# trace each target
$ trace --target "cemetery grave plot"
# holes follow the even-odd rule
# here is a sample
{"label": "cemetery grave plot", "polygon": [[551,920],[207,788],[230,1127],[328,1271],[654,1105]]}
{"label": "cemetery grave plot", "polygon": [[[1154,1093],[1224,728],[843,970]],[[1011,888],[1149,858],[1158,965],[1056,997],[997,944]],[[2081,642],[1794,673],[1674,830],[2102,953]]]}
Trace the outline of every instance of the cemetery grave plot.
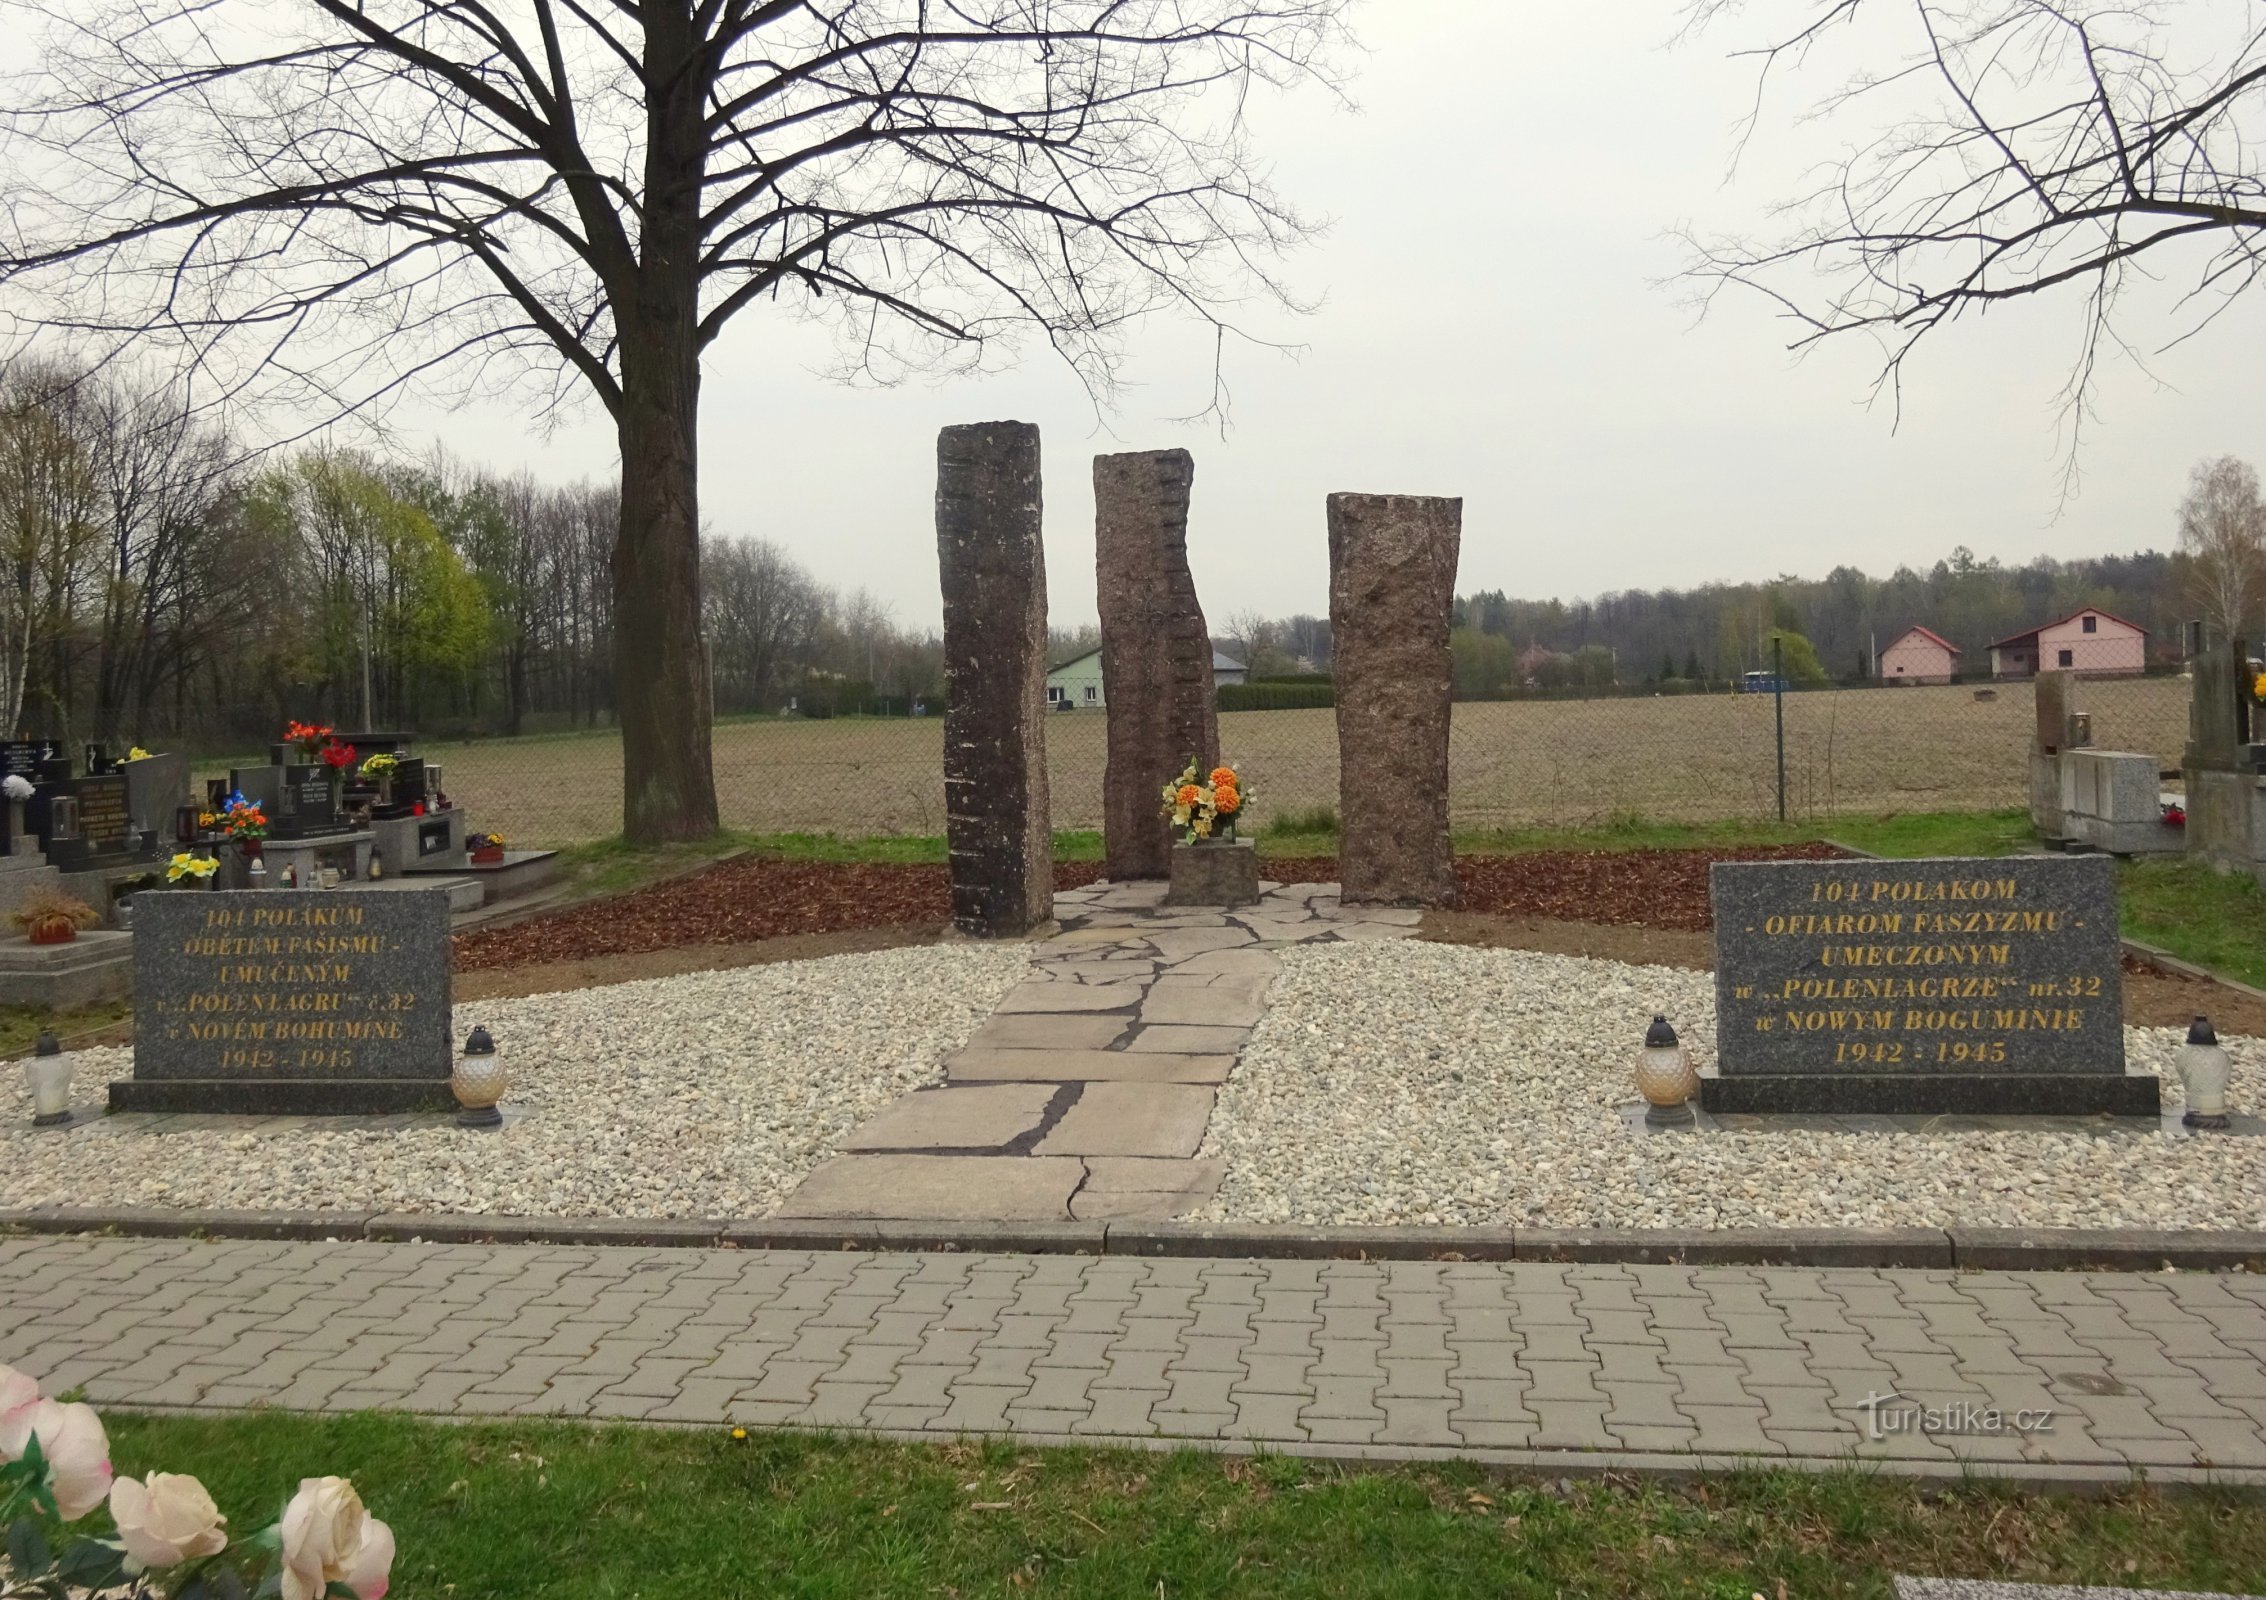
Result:
{"label": "cemetery grave plot", "polygon": [[[1775,810],[1772,702],[1766,695],[1705,695],[1546,702],[1459,702],[1452,708],[1449,791],[1455,827],[1578,826],[1625,813],[1672,821],[1764,816]],[[1979,702],[1969,685],[1794,694],[1785,697],[1790,801],[1799,813],[1965,810],[2021,805],[2027,795],[2026,755],[2034,722],[2031,685],[2010,681]],[[911,719],[765,719],[718,723],[712,747],[724,825],[756,832],[933,835],[944,833],[941,717]],[[480,819],[517,844],[567,845],[616,832],[621,812],[619,739],[611,732],[452,744],[428,752],[447,766],[451,789],[481,796]],[[1338,756],[1332,711],[1223,713],[1219,735],[1255,787],[1254,826],[1281,812],[1336,803]],[[2170,677],[2087,683],[2079,697],[2093,711],[2096,746],[2149,752],[2176,767],[2187,731],[2187,682]],[[1102,819],[1106,716],[1076,711],[1048,717],[1046,731],[1054,827],[1097,828]]]}
{"label": "cemetery grave plot", "polygon": [[[1715,976],[1709,972],[1529,952],[1410,942],[1287,950],[1261,1022],[1220,1095],[1200,1156],[1226,1162],[1226,1180],[1200,1220],[1245,1223],[1681,1228],[2026,1226],[2239,1229],[2266,1227],[2266,1137],[2168,1138],[2144,1121],[2132,1131],[1840,1132],[1635,1134],[1625,1123],[1635,1050],[1655,1012],[1668,1014],[1703,1070],[1715,1063]],[[2266,1041],[2220,1029],[2235,1068],[2229,1097],[2241,1109],[2266,1103]],[[2127,1070],[2166,1075],[2185,1028],[2125,1027]],[[2165,1105],[2178,1103],[2177,1079],[2164,1076]]]}
{"label": "cemetery grave plot", "polygon": [[[809,1174],[842,1137],[900,1094],[939,1078],[944,1057],[963,1046],[1025,969],[1020,950],[960,947],[895,950],[458,1004],[449,1025],[459,1041],[475,1023],[490,1028],[513,1078],[501,1131],[468,1133],[443,1115],[412,1126],[395,1119],[98,1118],[62,1134],[35,1131],[21,1074],[0,1075],[0,1207],[145,1206],[645,1217],[762,1216]],[[97,1046],[73,1051],[78,1106],[99,1106],[103,1082],[129,1076],[132,1050]]]}

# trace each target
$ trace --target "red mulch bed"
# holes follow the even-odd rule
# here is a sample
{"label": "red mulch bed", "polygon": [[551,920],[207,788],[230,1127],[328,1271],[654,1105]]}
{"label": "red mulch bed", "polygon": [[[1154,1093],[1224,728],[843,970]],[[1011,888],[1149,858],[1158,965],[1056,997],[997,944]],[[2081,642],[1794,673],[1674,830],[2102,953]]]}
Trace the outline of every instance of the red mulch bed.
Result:
{"label": "red mulch bed", "polygon": [[[1823,860],[1839,859],[1844,853],[1829,845],[1813,843],[1787,846],[1609,851],[1552,851],[1506,856],[1464,856],[1456,861],[1463,911],[1681,931],[1706,931],[1712,928],[1707,868],[1715,861]],[[1283,882],[1335,881],[1338,866],[1332,857],[1267,861],[1265,875]]]}
{"label": "red mulch bed", "polygon": [[[461,935],[454,940],[454,969],[474,971],[644,952],[697,944],[743,944],[780,936],[913,924],[944,924],[951,916],[947,871],[944,866],[811,863],[748,857],[655,887],[578,905],[505,927]],[[1100,863],[1060,863],[1056,869],[1056,888],[1081,887],[1101,877]]]}
{"label": "red mulch bed", "polygon": [[[785,935],[827,933],[864,928],[943,923],[951,916],[946,871],[943,866],[830,864],[751,858],[737,860],[661,886],[567,908],[511,926],[457,937],[456,970],[472,971],[645,952],[697,944],[742,944]],[[1466,911],[1673,930],[1704,931],[1711,927],[1707,866],[1717,860],[1833,859],[1840,853],[1825,844],[1729,849],[1543,852],[1505,857],[1464,857],[1457,863]],[[1265,875],[1283,882],[1335,881],[1338,866],[1332,857],[1268,860]],[[1101,877],[1099,863],[1058,863],[1057,888],[1081,887]]]}

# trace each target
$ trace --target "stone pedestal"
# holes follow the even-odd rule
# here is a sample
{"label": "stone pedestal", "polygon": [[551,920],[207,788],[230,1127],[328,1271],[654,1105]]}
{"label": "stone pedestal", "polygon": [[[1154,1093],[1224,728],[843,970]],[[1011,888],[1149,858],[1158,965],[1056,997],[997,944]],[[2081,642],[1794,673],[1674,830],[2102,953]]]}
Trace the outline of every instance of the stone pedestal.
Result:
{"label": "stone pedestal", "polygon": [[1173,843],[1169,852],[1170,886],[1164,904],[1171,906],[1239,906],[1257,902],[1259,878],[1255,846],[1249,841]]}
{"label": "stone pedestal", "polygon": [[1447,795],[1451,670],[1448,640],[1460,539],[1461,499],[1339,493],[1328,497],[1333,665],[1340,766],[1341,872],[1344,902],[1450,907],[1458,897],[1449,832]]}
{"label": "stone pedestal", "polygon": [[1094,462],[1097,580],[1108,742],[1103,803],[1106,874],[1113,882],[1166,876],[1172,847],[1170,824],[1162,813],[1158,794],[1192,756],[1205,772],[1220,760],[1210,636],[1187,563],[1186,535],[1194,461],[1184,449],[1096,456]]}
{"label": "stone pedestal", "polygon": [[1017,421],[950,426],[939,433],[936,509],[948,699],[944,731],[944,777],[954,926],[976,937],[1019,937],[1051,916],[1053,864],[1045,751],[1046,593],[1043,552],[1040,439],[1037,427]]}
{"label": "stone pedestal", "polygon": [[2185,831],[2163,823],[2157,759],[2148,754],[2073,748],[2060,757],[2060,805],[2065,838],[2117,855],[2177,854],[2186,846]]}

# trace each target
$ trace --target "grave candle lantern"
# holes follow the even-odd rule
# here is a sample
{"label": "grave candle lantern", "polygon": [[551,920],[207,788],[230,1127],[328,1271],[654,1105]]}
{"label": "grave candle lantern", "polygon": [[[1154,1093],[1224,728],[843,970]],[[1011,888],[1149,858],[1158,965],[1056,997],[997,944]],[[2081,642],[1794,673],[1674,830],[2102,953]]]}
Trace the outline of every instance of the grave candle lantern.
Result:
{"label": "grave candle lantern", "polygon": [[24,1064],[25,1077],[34,1102],[34,1127],[59,1126],[70,1121],[70,1093],[73,1064],[51,1031],[43,1030],[35,1046],[35,1052]]}
{"label": "grave candle lantern", "polygon": [[2177,1051],[2176,1068],[2183,1085],[2187,1107],[2183,1120],[2186,1126],[2200,1130],[2218,1131],[2230,1128],[2227,1100],[2230,1062],[2207,1016],[2195,1016],[2186,1041]]}
{"label": "grave candle lantern", "polygon": [[500,1126],[503,1119],[498,1103],[508,1088],[508,1072],[486,1027],[476,1025],[469,1035],[451,1078],[451,1088],[462,1108],[456,1121],[464,1127],[489,1128]]}
{"label": "grave candle lantern", "polygon": [[1693,1125],[1695,1118],[1688,1102],[1699,1087],[1698,1077],[1687,1052],[1664,1015],[1656,1015],[1646,1034],[1636,1067],[1637,1088],[1649,1104],[1645,1122],[1654,1127],[1677,1127]]}

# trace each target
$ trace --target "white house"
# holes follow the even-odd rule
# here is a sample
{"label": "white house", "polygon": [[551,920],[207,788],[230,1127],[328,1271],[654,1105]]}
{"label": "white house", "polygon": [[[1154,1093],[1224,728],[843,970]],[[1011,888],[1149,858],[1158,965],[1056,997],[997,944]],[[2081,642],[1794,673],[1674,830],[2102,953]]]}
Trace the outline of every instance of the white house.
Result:
{"label": "white house", "polygon": [[[1054,667],[1046,677],[1046,697],[1050,709],[1101,709],[1106,707],[1102,668],[1102,652],[1097,648]],[[1247,680],[1247,670],[1243,664],[1215,650],[1213,654],[1215,684],[1240,684]]]}

